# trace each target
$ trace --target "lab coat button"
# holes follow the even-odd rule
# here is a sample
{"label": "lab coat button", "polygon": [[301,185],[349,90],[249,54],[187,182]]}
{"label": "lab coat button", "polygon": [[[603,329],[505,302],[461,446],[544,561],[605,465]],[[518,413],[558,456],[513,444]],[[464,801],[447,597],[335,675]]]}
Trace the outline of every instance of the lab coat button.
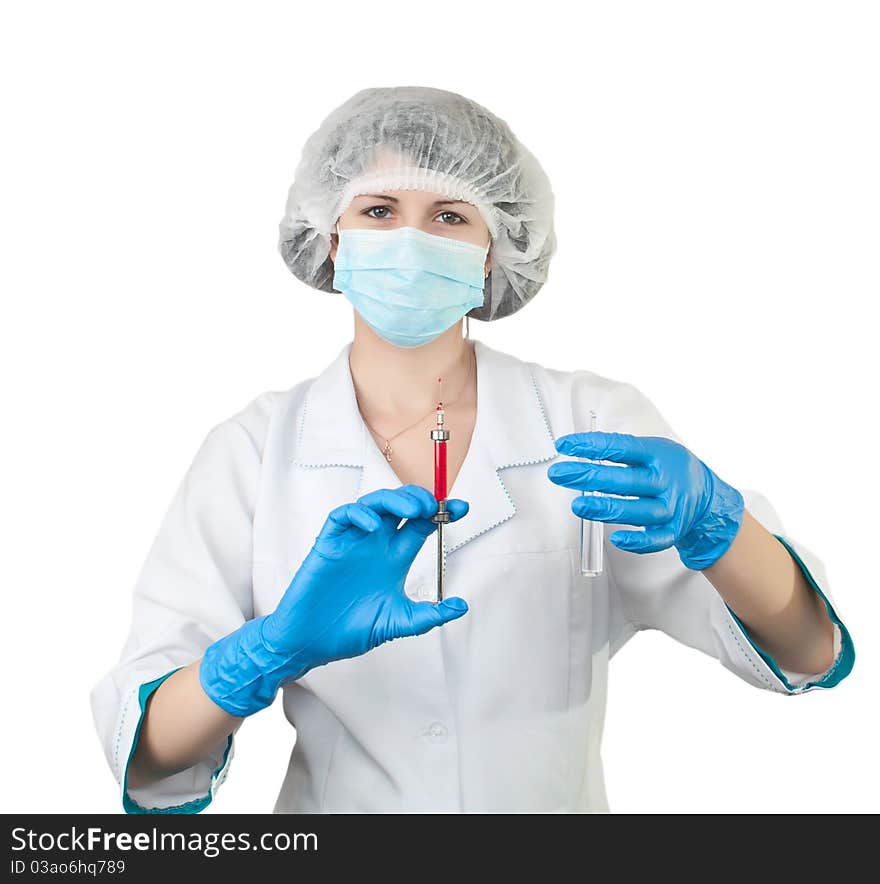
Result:
{"label": "lab coat button", "polygon": [[445,742],[448,736],[447,728],[440,722],[433,722],[428,728],[426,733],[429,740],[435,743],[441,743]]}
{"label": "lab coat button", "polygon": [[420,584],[416,589],[416,595],[419,600],[432,600],[435,596],[435,591],[433,587],[427,584]]}

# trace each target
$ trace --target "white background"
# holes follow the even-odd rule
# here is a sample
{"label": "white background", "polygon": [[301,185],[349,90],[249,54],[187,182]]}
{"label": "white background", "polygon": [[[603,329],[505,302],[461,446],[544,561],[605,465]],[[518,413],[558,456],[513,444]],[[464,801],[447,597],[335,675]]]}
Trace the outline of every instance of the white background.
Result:
{"label": "white background", "polygon": [[[2,811],[118,811],[121,805],[93,727],[87,693],[118,656],[128,625],[131,589],[173,492],[208,430],[266,389],[283,390],[322,371],[352,334],[351,309],[341,296],[319,293],[294,280],[276,251],[277,227],[303,142],[328,112],[364,86],[429,85],[463,93],[505,119],[546,168],[556,195],[557,251],[544,289],[521,313],[493,324],[471,323],[472,335],[501,350],[559,369],[587,368],[640,387],[695,453],[732,485],[761,490],[781,514],[786,531],[824,559],[838,610],[853,634],[857,656],[853,674],[834,689],[790,698],[748,686],[714,660],[659,633],[639,634],[612,662],[604,754],[612,812],[862,812],[878,810],[878,721],[877,438],[878,156],[878,17],[873,3],[768,2],[351,4],[215,3],[10,3],[0,23],[0,72],[4,84],[2,164],[2,542],[4,715]],[[272,810],[292,739],[277,704],[243,726],[229,778],[206,813]]]}

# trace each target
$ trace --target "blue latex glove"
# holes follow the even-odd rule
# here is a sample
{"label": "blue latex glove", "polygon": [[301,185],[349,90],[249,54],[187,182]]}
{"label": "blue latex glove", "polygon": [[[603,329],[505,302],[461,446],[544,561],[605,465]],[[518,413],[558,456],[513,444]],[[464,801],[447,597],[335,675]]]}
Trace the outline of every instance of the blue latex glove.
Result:
{"label": "blue latex glove", "polygon": [[654,552],[675,546],[683,563],[690,569],[701,570],[711,565],[727,551],[741,525],[745,504],[740,492],[723,481],[685,447],[668,438],[593,431],[569,434],[556,440],[556,448],[561,454],[625,464],[625,467],[569,461],[555,463],[548,468],[548,477],[556,484],[584,491],[636,496],[637,500],[587,496],[574,497],[572,509],[579,517],[595,521],[612,522],[645,527],[645,531],[614,531],[609,539],[617,548],[638,553]]}
{"label": "blue latex glove", "polygon": [[[280,686],[301,677],[312,668],[336,660],[358,656],[385,642],[405,636],[415,636],[463,615],[469,607],[460,597],[449,597],[439,603],[411,601],[404,591],[405,577],[427,537],[437,529],[430,518],[437,510],[437,499],[426,489],[417,485],[404,485],[395,490],[380,489],[333,510],[273,613],[255,618],[207,648],[200,666],[200,682],[207,695],[219,706],[235,716],[247,716],[271,704]],[[453,522],[468,513],[468,503],[451,498],[446,504]]]}

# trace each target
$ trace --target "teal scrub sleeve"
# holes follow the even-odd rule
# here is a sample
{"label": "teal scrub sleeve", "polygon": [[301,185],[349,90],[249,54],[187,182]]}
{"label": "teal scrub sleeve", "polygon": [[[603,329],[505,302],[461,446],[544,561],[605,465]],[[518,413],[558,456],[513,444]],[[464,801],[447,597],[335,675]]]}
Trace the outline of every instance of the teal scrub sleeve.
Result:
{"label": "teal scrub sleeve", "polygon": [[[232,734],[228,737],[221,757],[211,775],[210,786],[204,795],[183,800],[179,803],[161,807],[151,806],[147,797],[152,787],[148,786],[138,790],[131,790],[128,785],[128,770],[135,753],[149,698],[161,685],[169,677],[181,667],[177,667],[159,678],[141,685],[137,693],[137,721],[129,755],[126,762],[122,782],[122,802],[124,811],[129,814],[167,814],[174,813],[191,814],[198,813],[212,802],[215,789],[225,778],[231,756],[233,740]],[[166,795],[171,781],[176,778],[182,778],[181,788],[184,793],[193,789],[193,777],[191,771],[183,771],[163,780]]]}
{"label": "teal scrub sleeve", "polygon": [[828,669],[821,673],[799,673],[781,668],[776,660],[755,642],[744,625],[731,609],[727,606],[731,616],[755,650],[766,663],[787,691],[793,693],[803,692],[813,688],[830,688],[835,686],[851,672],[855,661],[855,650],[849,631],[838,615],[828,596],[824,593],[800,556],[789,541],[779,534],[773,534],[787,550],[799,567],[813,590],[821,596],[834,626],[834,658]]}

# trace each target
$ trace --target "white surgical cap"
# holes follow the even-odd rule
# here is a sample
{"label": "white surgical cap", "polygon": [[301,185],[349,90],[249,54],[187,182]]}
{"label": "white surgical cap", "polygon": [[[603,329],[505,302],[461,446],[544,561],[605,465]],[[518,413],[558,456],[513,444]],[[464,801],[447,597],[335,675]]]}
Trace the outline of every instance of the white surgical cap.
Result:
{"label": "white surgical cap", "polygon": [[391,190],[424,190],[475,204],[491,233],[491,265],[483,306],[471,310],[468,316],[489,321],[515,313],[536,294],[547,278],[549,262],[557,246],[553,222],[554,197],[547,177],[534,156],[518,141],[506,123],[475,102],[453,92],[428,87],[406,86],[363,89],[333,111],[306,141],[280,224],[279,250],[294,276],[318,290],[331,292],[334,269],[329,252],[336,221],[358,194]]}

